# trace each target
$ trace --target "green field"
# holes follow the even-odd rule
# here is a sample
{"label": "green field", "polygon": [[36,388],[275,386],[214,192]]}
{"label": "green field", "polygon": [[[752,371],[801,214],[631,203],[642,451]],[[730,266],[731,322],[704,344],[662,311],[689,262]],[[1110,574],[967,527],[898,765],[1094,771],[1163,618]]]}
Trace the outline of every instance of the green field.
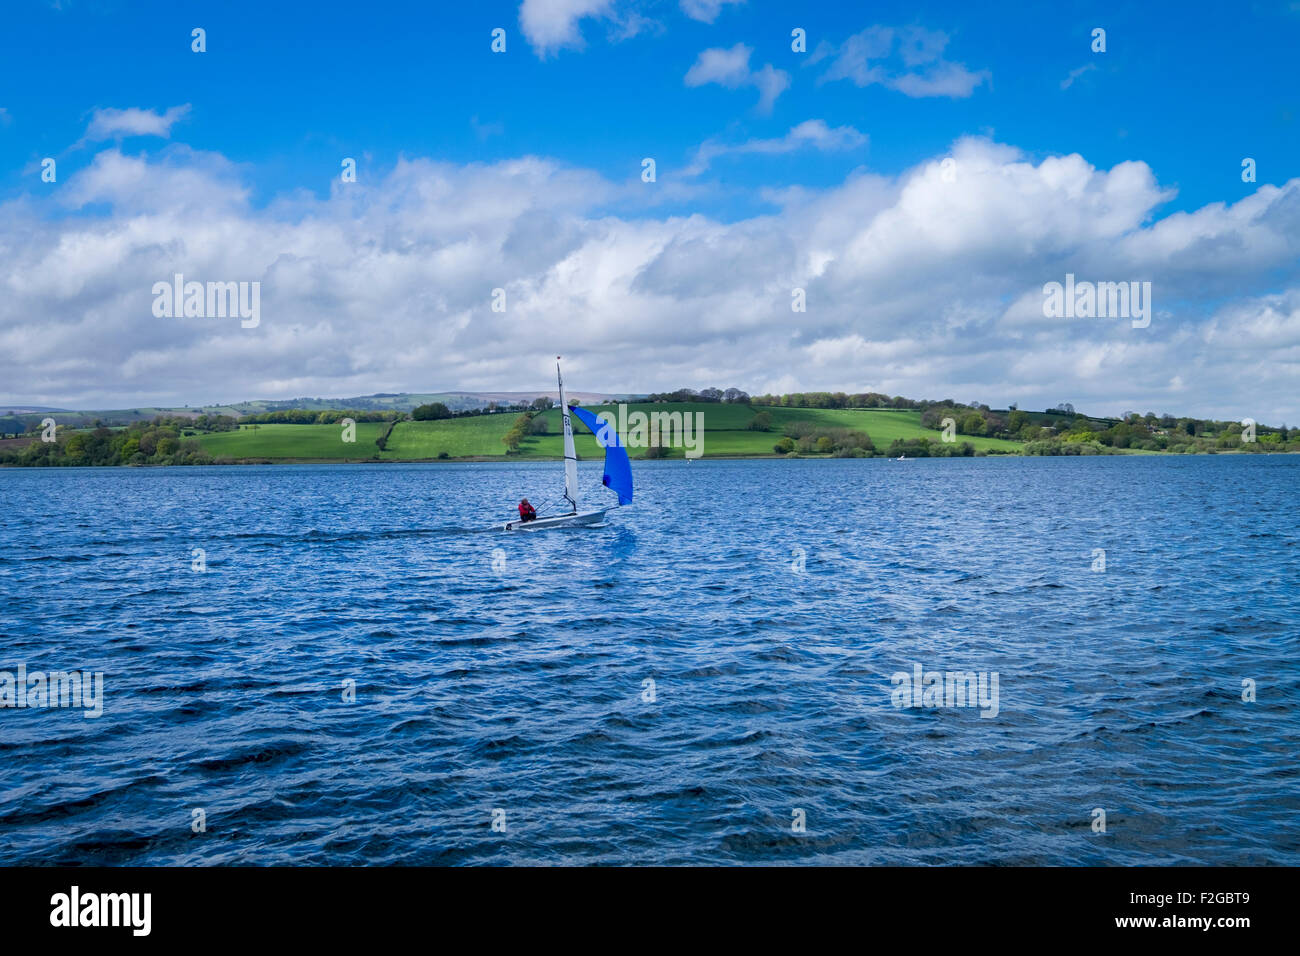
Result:
{"label": "green field", "polygon": [[[822,428],[847,428],[868,432],[878,450],[883,450],[896,439],[928,438],[938,442],[939,432],[921,427],[921,412],[906,410],[872,409],[825,409],[773,407],[710,403],[628,403],[626,413],[678,412],[703,415],[705,457],[773,455],[773,445],[782,437],[784,426],[794,422],[807,422]],[[521,457],[561,457],[559,441],[560,415],[557,408],[544,414],[551,433],[521,447]],[[958,436],[958,441],[968,441],[977,449],[1016,450],[1020,443],[991,438]],[[772,418],[771,428],[766,432],[751,431],[746,428],[758,411],[766,411]],[[593,406],[593,412],[608,410],[617,419],[617,405]],[[586,455],[579,441],[579,455]]]}
{"label": "green field", "polygon": [[238,431],[209,433],[196,436],[206,451],[214,457],[285,459],[364,460],[381,455],[374,441],[388,428],[387,423],[358,423],[356,427],[356,443],[349,444],[342,441],[342,426],[336,425],[265,424],[257,426],[242,425]]}
{"label": "green field", "polygon": [[[909,410],[869,409],[820,409],[772,408],[773,430],[778,438],[782,427],[792,421],[808,421],[818,426],[831,427],[845,427],[868,432],[877,449],[883,450],[896,439],[928,438],[933,441],[939,441],[940,432],[922,427],[920,411]],[[978,450],[1018,450],[1020,443],[999,439],[958,435],[957,442],[969,442]]]}
{"label": "green field", "polygon": [[505,456],[506,447],[500,439],[511,427],[518,413],[486,415],[424,422],[405,421],[396,425],[389,439],[387,450],[381,457],[403,460],[436,458],[442,451],[452,458]]}
{"label": "green field", "polygon": [[[449,458],[506,458],[506,447],[500,440],[518,418],[515,412],[431,421],[407,421],[396,424],[382,453],[373,443],[388,427],[382,423],[358,423],[355,445],[342,444],[340,426],[273,424],[199,436],[204,448],[215,457],[273,459],[430,460],[444,453]],[[895,439],[927,438],[937,442],[939,432],[921,427],[919,411],[868,409],[810,409],[707,403],[628,404],[628,411],[703,414],[703,457],[771,456],[786,424],[805,421],[819,428],[848,428],[868,432],[878,450],[885,450]],[[514,459],[557,459],[562,456],[559,409],[542,413],[550,433],[527,437]],[[977,450],[1017,451],[1021,444],[990,438],[958,436],[958,442],[969,441]],[[581,458],[599,458],[601,453],[595,439],[575,422],[577,451]],[[749,431],[746,427],[758,411],[767,411],[773,419],[769,432]],[[617,406],[594,406],[592,411],[609,410],[617,416]],[[669,457],[683,457],[683,448],[671,449]],[[631,449],[632,457],[644,457],[644,449]]]}

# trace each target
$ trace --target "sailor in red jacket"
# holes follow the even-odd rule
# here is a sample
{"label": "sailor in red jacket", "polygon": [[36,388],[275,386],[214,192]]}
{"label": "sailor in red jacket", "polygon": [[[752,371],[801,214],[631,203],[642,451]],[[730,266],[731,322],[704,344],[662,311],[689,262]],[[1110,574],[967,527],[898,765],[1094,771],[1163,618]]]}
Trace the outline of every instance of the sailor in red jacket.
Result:
{"label": "sailor in red jacket", "polygon": [[536,519],[537,516],[535,508],[530,504],[527,498],[523,498],[518,506],[518,509],[521,521],[528,522]]}

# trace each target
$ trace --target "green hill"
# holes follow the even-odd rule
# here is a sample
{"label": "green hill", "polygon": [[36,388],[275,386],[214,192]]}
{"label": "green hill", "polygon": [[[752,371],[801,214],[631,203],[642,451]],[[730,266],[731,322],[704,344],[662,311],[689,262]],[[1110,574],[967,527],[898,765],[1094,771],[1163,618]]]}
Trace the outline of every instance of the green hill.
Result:
{"label": "green hill", "polygon": [[358,423],[356,427],[356,443],[347,444],[342,441],[342,428],[338,425],[297,425],[283,424],[243,425],[236,431],[203,434],[197,437],[204,449],[215,458],[250,459],[357,460],[372,459],[380,454],[375,442],[388,427],[387,423]]}
{"label": "green hill", "polygon": [[[803,457],[894,455],[914,457],[984,454],[1058,455],[1272,453],[1300,453],[1300,429],[1222,421],[1130,414],[1121,419],[1095,418],[1056,409],[1045,412],[1002,411],[914,401],[915,408],[806,407],[807,395],[781,396],[781,405],[682,401],[588,404],[590,410],[612,414],[634,457],[683,457],[689,448],[705,457],[771,457],[791,451]],[[237,421],[231,416],[194,415],[192,411],[100,427],[93,422],[60,422],[56,441],[46,443],[28,420],[30,408],[0,421],[0,466],[184,465],[235,462],[478,460],[557,460],[562,456],[559,409],[522,413],[516,410],[462,416],[433,421],[394,421],[397,409],[378,415],[358,409],[355,418],[384,417],[384,421],[355,424],[355,442],[345,444],[340,424]],[[680,427],[650,448],[643,418],[661,416],[701,428],[685,443]],[[580,456],[594,460],[602,455],[594,437],[579,424],[575,443]],[[992,431],[998,438],[957,434],[955,443],[944,444],[938,424],[956,421],[961,431]],[[346,413],[332,408],[325,414],[285,412],[287,418],[334,421]],[[813,395],[819,405],[844,403]],[[130,409],[130,415],[141,416],[146,409]]]}
{"label": "green hill", "polygon": [[[557,459],[562,457],[560,410],[552,409],[539,415],[546,422],[548,433],[526,437],[517,454],[509,454],[501,439],[514,425],[518,413],[503,413],[428,421],[402,421],[393,428],[383,452],[374,443],[387,427],[384,423],[358,423],[355,445],[343,445],[339,425],[243,425],[237,431],[199,435],[205,451],[218,458],[289,460],[335,459],[424,460],[446,458]],[[738,457],[771,456],[786,427],[799,421],[817,429],[848,429],[867,432],[878,451],[883,451],[896,439],[927,439],[938,442],[939,432],[922,427],[919,412],[907,410],[786,408],[714,403],[635,403],[627,405],[627,413],[703,415],[702,457]],[[991,438],[959,436],[959,442],[969,441],[977,450],[1018,451],[1020,443]],[[601,452],[593,436],[576,423],[576,447],[580,458],[598,458]],[[773,421],[768,431],[754,431],[747,428],[758,412],[767,412]],[[590,406],[595,412],[608,411],[617,416],[618,405]],[[681,445],[667,449],[667,457],[684,457]],[[632,457],[645,458],[646,448],[631,448]]]}

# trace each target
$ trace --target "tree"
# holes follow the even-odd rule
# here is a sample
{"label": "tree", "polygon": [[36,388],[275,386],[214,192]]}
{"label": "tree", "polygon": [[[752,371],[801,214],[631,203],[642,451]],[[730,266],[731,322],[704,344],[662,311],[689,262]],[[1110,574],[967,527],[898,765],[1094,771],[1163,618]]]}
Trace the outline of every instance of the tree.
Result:
{"label": "tree", "polygon": [[771,428],[772,421],[771,414],[765,411],[759,411],[753,418],[747,426],[747,430],[762,431],[767,431]]}
{"label": "tree", "polygon": [[84,455],[87,436],[85,433],[74,433],[67,441],[64,447],[64,452],[67,457],[75,460],[80,458]]}
{"label": "tree", "polygon": [[524,438],[531,432],[535,415],[533,411],[525,411],[516,418],[509,432],[500,439],[507,447],[509,453],[517,453]]}
{"label": "tree", "polygon": [[783,454],[787,454],[794,451],[795,447],[794,440],[788,436],[780,439],[773,447],[775,452]]}
{"label": "tree", "polygon": [[412,413],[413,420],[425,421],[446,419],[452,417],[452,413],[444,403],[436,402],[417,406]]}

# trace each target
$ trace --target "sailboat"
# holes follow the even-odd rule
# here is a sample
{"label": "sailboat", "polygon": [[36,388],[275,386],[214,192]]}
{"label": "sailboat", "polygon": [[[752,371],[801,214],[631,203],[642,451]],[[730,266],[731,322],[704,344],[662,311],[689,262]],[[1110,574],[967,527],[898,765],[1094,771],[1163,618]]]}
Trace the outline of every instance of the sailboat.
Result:
{"label": "sailboat", "polygon": [[514,520],[505,524],[503,530],[540,530],[549,528],[597,524],[604,519],[608,506],[584,511],[580,509],[577,473],[577,462],[570,412],[595,434],[598,443],[606,450],[602,483],[617,495],[619,506],[630,504],[633,498],[633,485],[629,458],[625,445],[612,424],[599,419],[587,409],[567,404],[559,363],[561,357],[557,355],[557,374],[562,422],[565,478],[564,501],[569,510],[565,513],[537,518],[531,521]]}

